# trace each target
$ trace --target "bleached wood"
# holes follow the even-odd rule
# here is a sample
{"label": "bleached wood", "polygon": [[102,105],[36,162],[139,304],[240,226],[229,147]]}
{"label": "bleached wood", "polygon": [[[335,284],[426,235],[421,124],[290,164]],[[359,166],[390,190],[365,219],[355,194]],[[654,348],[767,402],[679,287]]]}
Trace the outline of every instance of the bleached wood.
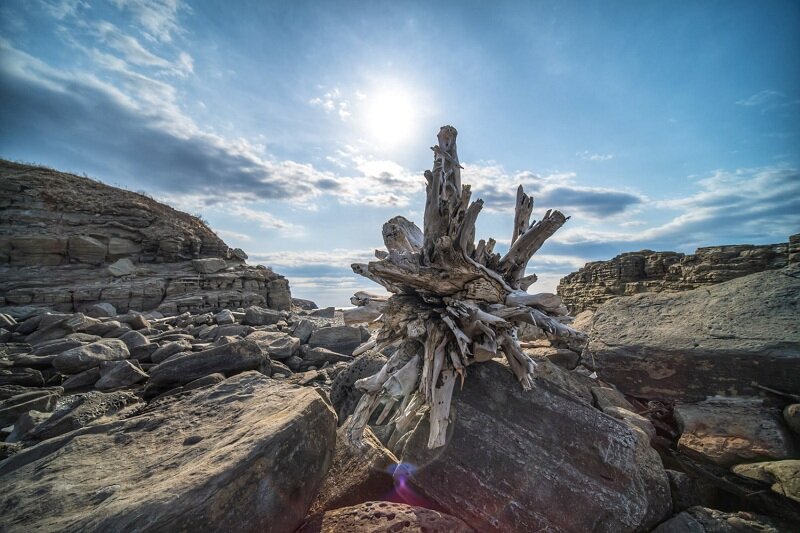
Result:
{"label": "bleached wood", "polygon": [[433,389],[430,416],[430,430],[428,444],[428,448],[435,448],[443,446],[446,442],[446,436],[449,423],[450,408],[453,390],[455,383],[455,371],[447,369],[441,372],[441,379],[439,384]]}
{"label": "bleached wood", "polygon": [[506,297],[505,304],[508,306],[526,306],[535,307],[546,311],[557,312],[562,304],[561,298],[557,295],[549,293],[530,294],[523,291],[514,291]]}
{"label": "bleached wood", "polygon": [[524,193],[523,186],[519,185],[516,198],[514,224],[511,241],[512,246],[516,239],[521,235],[529,228],[530,222],[530,218],[532,211],[534,202],[533,198]]}
{"label": "bleached wood", "polygon": [[384,301],[364,294],[356,294],[352,301],[362,309],[380,305],[380,329],[368,345],[379,351],[396,344],[397,350],[377,373],[356,382],[356,387],[365,393],[348,425],[348,438],[357,439],[380,402],[384,401],[379,423],[387,422],[396,426],[389,442],[399,443],[424,412],[430,421],[429,448],[444,446],[451,417],[450,407],[455,381],[468,379],[468,366],[502,355],[506,356],[510,368],[524,389],[532,388],[536,364],[520,349],[516,330],[526,324],[535,325],[552,337],[583,335],[569,327],[565,309],[558,296],[544,293],[530,294],[524,291],[537,280],[535,274],[524,275],[529,259],[568,218],[557,211],[548,211],[539,222],[529,224],[534,201],[518,187],[511,246],[505,256],[494,253],[495,240],[490,238],[475,244],[476,222],[483,207],[483,200],[471,201],[471,187],[461,184],[461,171],[456,146],[456,129],[445,125],[437,136],[432,169],[425,172],[426,190],[423,231],[403,217],[395,217],[385,224],[382,232],[387,251],[376,251],[376,260],[366,264],[353,264],[354,271],[384,286],[393,295]]}

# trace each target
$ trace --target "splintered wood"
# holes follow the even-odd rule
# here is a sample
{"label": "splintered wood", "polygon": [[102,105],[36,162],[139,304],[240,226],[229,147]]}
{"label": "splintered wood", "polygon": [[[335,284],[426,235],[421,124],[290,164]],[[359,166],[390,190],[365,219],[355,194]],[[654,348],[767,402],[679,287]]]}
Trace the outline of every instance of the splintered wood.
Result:
{"label": "splintered wood", "polygon": [[353,271],[380,284],[392,294],[382,305],[381,328],[365,348],[381,350],[394,345],[396,349],[382,369],[374,375],[357,381],[354,385],[364,393],[354,413],[346,423],[350,441],[359,444],[365,427],[379,407],[383,406],[375,423],[393,423],[394,431],[391,440],[396,442],[412,428],[419,415],[428,414],[430,429],[428,448],[435,448],[445,445],[448,425],[451,421],[450,405],[454,386],[465,381],[469,365],[504,355],[524,390],[532,388],[536,363],[521,350],[516,329],[521,323],[533,324],[554,337],[573,337],[583,335],[566,325],[571,321],[558,296],[551,294],[530,294],[525,291],[536,279],[535,275],[524,276],[530,257],[568,220],[560,211],[547,211],[540,221],[529,223],[534,201],[518,186],[510,249],[504,256],[494,252],[495,239],[475,241],[475,222],[484,204],[482,200],[470,201],[471,187],[461,184],[461,171],[456,146],[457,130],[449,125],[440,129],[434,152],[433,169],[424,173],[427,183],[423,231],[403,217],[395,217],[383,225],[383,237],[387,251],[376,251],[376,262],[352,265]]}

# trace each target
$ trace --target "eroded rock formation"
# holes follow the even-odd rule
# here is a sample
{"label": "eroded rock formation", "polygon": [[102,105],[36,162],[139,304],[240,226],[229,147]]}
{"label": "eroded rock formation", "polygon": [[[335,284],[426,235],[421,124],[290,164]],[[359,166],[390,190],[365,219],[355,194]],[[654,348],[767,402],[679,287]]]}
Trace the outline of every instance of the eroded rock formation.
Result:
{"label": "eroded rock formation", "polygon": [[642,293],[684,291],[715,284],[758,272],[783,268],[789,263],[798,261],[800,249],[800,234],[789,237],[789,243],[765,245],[733,245],[698,248],[693,256],[675,252],[656,252],[649,250],[623,253],[610,260],[587,263],[583,268],[562,278],[557,291],[572,314],[587,310],[593,310],[610,299]]}
{"label": "eroded rock formation", "polygon": [[582,363],[593,367],[601,377],[612,382],[625,393],[646,398],[664,398],[697,402],[713,395],[752,395],[760,392],[756,384],[800,395],[800,382],[797,378],[797,369],[800,364],[800,328],[798,318],[800,307],[800,265],[794,264],[784,269],[757,273],[705,288],[675,293],[645,294],[610,301],[595,312],[589,332],[590,340],[582,356]]}
{"label": "eroded rock formation", "polygon": [[24,305],[43,306],[60,311],[82,311],[99,302],[110,302],[119,312],[157,310],[169,313],[258,305],[287,310],[291,304],[288,281],[265,267],[245,265],[246,254],[238,249],[232,250],[199,219],[155,201],[144,195],[111,187],[90,179],[46,169],[0,160],[0,305]]}

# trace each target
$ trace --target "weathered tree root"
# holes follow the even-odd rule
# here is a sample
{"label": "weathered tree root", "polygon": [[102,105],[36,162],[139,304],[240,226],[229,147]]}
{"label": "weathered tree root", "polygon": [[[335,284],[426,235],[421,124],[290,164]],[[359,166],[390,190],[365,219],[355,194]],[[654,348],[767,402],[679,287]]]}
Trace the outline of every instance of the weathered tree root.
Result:
{"label": "weathered tree root", "polygon": [[523,323],[535,325],[554,337],[583,336],[568,326],[570,319],[558,296],[551,294],[528,294],[525,289],[537,279],[535,275],[525,276],[526,265],[532,256],[568,219],[560,211],[547,211],[539,222],[529,223],[534,201],[519,187],[510,249],[504,256],[493,252],[495,240],[474,242],[476,219],[484,203],[479,199],[470,203],[470,185],[462,185],[456,145],[457,131],[451,126],[443,126],[439,132],[432,170],[424,172],[427,182],[423,233],[415,224],[401,217],[395,217],[383,226],[383,236],[387,251],[376,251],[377,262],[351,265],[354,271],[382,285],[393,294],[383,305],[380,331],[370,342],[376,351],[394,345],[398,348],[377,374],[357,381],[355,386],[365,393],[346,425],[351,442],[360,443],[365,426],[382,402],[379,424],[389,420],[399,434],[406,433],[418,413],[428,410],[430,429],[428,448],[444,446],[450,417],[450,401],[456,381],[463,383],[468,365],[505,355],[511,370],[526,391],[532,387],[536,363],[521,350],[516,334],[518,326]]}

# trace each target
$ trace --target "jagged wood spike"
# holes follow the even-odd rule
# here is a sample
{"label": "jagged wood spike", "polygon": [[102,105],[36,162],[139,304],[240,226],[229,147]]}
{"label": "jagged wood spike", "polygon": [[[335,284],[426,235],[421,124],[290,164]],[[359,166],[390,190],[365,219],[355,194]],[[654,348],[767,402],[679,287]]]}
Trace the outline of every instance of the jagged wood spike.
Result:
{"label": "jagged wood spike", "polygon": [[525,232],[530,226],[530,218],[532,211],[534,202],[533,198],[524,193],[523,186],[519,185],[517,192],[515,209],[514,226],[511,241],[512,246],[516,239]]}

